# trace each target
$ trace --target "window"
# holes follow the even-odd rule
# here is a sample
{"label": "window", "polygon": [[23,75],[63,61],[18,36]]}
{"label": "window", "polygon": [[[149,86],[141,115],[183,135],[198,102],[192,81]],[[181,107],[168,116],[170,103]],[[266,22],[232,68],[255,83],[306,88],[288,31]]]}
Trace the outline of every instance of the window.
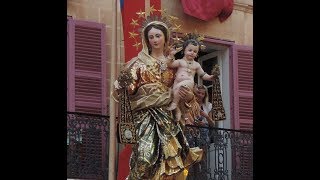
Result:
{"label": "window", "polygon": [[233,47],[233,66],[232,70],[233,88],[233,110],[234,108],[233,115],[233,128],[243,130],[252,130],[253,126],[253,60],[252,47],[235,45]]}
{"label": "window", "polygon": [[67,64],[68,72],[68,83],[67,87],[68,91],[67,99],[68,111],[73,112],[79,112],[106,115],[107,109],[106,102],[107,98],[106,83],[106,64],[105,41],[105,25],[100,23],[86,21],[74,20],[68,17],[68,66]]}
{"label": "window", "polygon": [[[68,46],[67,55],[67,66],[68,70],[67,75],[67,108],[68,112],[67,129],[67,177],[81,179],[102,179],[102,176],[107,177],[107,160],[108,155],[107,151],[108,139],[105,123],[105,119],[98,115],[107,115],[107,109],[106,102],[107,98],[106,83],[106,70],[105,25],[101,23],[77,20],[68,17],[68,35],[67,42]],[[87,112],[87,115],[82,114]],[[96,116],[91,114],[97,114]]]}

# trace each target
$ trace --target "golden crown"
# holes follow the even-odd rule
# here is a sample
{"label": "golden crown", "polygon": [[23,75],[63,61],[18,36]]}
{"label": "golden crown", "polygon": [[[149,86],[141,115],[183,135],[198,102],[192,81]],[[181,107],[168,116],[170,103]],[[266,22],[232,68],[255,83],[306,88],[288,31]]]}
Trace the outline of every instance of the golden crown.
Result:
{"label": "golden crown", "polygon": [[203,44],[204,36],[204,35],[199,34],[195,29],[195,32],[191,33],[185,33],[183,37],[181,38],[177,37],[177,33],[175,38],[172,39],[174,39],[174,43],[175,47],[180,48],[178,47],[182,47],[184,42],[192,39],[198,42],[200,46],[200,49],[203,50],[207,47]]}

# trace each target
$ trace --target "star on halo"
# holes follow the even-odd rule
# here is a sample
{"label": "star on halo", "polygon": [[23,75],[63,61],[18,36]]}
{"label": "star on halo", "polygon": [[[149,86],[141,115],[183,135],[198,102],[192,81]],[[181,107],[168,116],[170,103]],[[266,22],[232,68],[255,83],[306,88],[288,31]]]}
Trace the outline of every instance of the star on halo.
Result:
{"label": "star on halo", "polygon": [[158,10],[154,9],[154,5],[153,5],[149,8],[150,14],[153,14],[154,11],[156,11]]}
{"label": "star on halo", "polygon": [[174,24],[175,27],[171,28],[173,29],[171,30],[178,31],[180,30],[181,32],[181,25]]}
{"label": "star on halo", "polygon": [[137,24],[138,20],[136,20],[132,19],[132,22],[129,24],[133,26],[134,29],[136,27],[134,26],[139,26],[138,22]]}
{"label": "star on halo", "polygon": [[179,18],[171,15],[170,15],[168,16],[170,20],[177,20]]}
{"label": "star on halo", "polygon": [[139,45],[141,45],[140,41],[138,44],[138,42],[134,42],[136,43],[132,46],[136,47],[136,51],[137,50],[139,49]]}
{"label": "star on halo", "polygon": [[134,32],[129,32],[130,35],[129,38],[134,38],[135,40],[135,36],[139,35],[138,34]]}
{"label": "star on halo", "polygon": [[166,9],[161,10],[163,9],[156,10],[162,14],[164,15],[162,16],[166,16],[167,14],[166,10],[167,11]]}
{"label": "star on halo", "polygon": [[139,12],[136,12],[136,13],[139,17],[140,19],[141,17],[144,18],[145,12],[142,12],[141,8]]}
{"label": "star on halo", "polygon": [[199,41],[203,41],[205,39],[204,35],[198,35],[200,36],[196,39]]}
{"label": "star on halo", "polygon": [[180,43],[182,41],[181,38],[178,37],[176,33],[174,38],[172,38],[174,41],[174,43]]}

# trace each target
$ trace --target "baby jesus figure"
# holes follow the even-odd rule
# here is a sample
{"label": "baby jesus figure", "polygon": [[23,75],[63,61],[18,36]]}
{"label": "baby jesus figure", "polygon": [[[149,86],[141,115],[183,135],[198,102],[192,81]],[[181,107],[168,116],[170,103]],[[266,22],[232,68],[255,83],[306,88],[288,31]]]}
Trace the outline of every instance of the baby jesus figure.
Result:
{"label": "baby jesus figure", "polygon": [[176,76],[174,82],[172,90],[173,90],[173,100],[169,107],[168,106],[168,110],[175,110],[175,117],[178,122],[181,118],[181,111],[178,105],[180,100],[179,93],[179,88],[182,86],[186,86],[190,88],[191,89],[193,89],[195,83],[194,81],[194,77],[196,73],[200,75],[200,76],[203,80],[212,81],[213,81],[214,77],[214,75],[208,75],[202,68],[199,63],[194,60],[198,55],[199,49],[200,49],[200,45],[198,41],[194,39],[188,39],[188,40],[184,42],[182,50],[184,54],[184,56],[182,59],[178,59],[174,61],[172,60],[175,58],[170,58],[173,59],[167,63],[168,67],[173,68],[177,68]]}

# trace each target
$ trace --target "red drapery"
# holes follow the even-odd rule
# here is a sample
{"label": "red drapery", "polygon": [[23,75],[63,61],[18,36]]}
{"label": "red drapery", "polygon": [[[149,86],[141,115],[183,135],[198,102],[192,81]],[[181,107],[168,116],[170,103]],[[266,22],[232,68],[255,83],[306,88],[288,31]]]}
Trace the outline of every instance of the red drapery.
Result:
{"label": "red drapery", "polygon": [[189,15],[205,21],[208,21],[216,17],[219,17],[220,22],[222,22],[226,20],[232,13],[233,9],[233,0],[181,0],[184,12],[185,13]]}
{"label": "red drapery", "polygon": [[132,150],[131,147],[131,145],[126,145],[124,149],[120,152],[118,160],[118,173],[117,180],[125,180],[125,179],[129,174],[129,162]]}

